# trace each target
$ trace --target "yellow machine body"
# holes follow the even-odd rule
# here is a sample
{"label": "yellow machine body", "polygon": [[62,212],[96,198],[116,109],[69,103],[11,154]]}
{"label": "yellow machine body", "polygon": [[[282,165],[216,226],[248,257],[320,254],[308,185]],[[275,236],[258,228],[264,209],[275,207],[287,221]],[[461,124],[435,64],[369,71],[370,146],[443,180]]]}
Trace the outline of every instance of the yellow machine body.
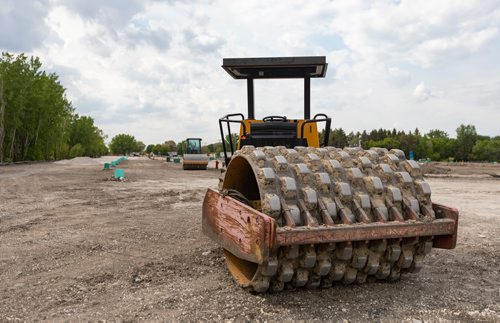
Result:
{"label": "yellow machine body", "polygon": [[[304,127],[304,134],[301,133],[302,125],[306,120],[300,119],[289,119],[288,122],[293,123],[297,123],[297,138],[305,138],[307,141],[307,146],[310,147],[319,148],[320,146],[318,128],[316,123],[307,123]],[[251,128],[251,124],[262,123],[265,121],[261,120],[245,119],[243,122],[247,131],[247,135],[252,133]],[[240,126],[239,139],[244,136],[244,131],[243,126]],[[237,150],[241,149],[240,144],[240,140],[238,140],[237,145]]]}

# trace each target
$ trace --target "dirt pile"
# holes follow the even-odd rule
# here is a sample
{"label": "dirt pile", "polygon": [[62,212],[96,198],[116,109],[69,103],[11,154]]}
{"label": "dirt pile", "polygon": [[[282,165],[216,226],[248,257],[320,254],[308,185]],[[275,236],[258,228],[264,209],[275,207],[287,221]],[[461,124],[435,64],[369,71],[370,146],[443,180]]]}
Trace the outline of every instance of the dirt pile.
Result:
{"label": "dirt pile", "polygon": [[92,158],[88,157],[74,157],[76,158],[62,160],[55,162],[55,164],[60,165],[69,165],[84,166],[99,165],[100,161],[97,159]]}
{"label": "dirt pile", "polygon": [[452,170],[451,168],[444,166],[441,164],[434,162],[427,162],[429,163],[425,163],[421,164],[421,167],[424,174],[435,174],[442,175],[451,174]]}

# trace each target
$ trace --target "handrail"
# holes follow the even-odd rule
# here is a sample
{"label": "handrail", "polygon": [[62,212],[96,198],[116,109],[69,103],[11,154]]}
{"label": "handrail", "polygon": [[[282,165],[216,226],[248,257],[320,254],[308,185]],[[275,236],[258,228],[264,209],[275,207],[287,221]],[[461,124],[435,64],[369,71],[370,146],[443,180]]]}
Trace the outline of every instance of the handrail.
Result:
{"label": "handrail", "polygon": [[[235,113],[233,114],[229,114],[219,119],[219,124],[222,142],[224,152],[224,156],[226,165],[229,163],[229,159],[227,156],[227,148],[226,148],[224,132],[222,124],[223,122],[227,123],[227,127],[229,136],[229,142],[231,150],[231,157],[234,153],[234,151],[233,146],[234,148],[231,132],[230,123],[238,123],[242,125],[243,131],[243,135],[245,136],[247,135],[246,126],[244,122],[243,123],[244,117],[245,116],[241,113]],[[229,119],[232,117],[237,117],[235,116],[241,117],[241,120]]]}
{"label": "handrail", "polygon": [[[244,122],[244,115],[241,113],[236,113],[232,114],[229,114],[219,119],[219,125],[222,142],[224,153],[224,158],[227,166],[230,160],[228,157],[226,144],[224,132],[223,123],[227,123],[227,131],[229,135],[229,142],[230,146],[231,156],[234,154],[234,150],[233,139],[231,134],[231,130],[230,123],[237,123],[242,125],[243,135],[245,138],[247,135],[247,128]],[[300,139],[304,139],[304,129],[306,124],[312,123],[325,122],[325,136],[324,140],[323,147],[329,145],[329,140],[331,129],[331,118],[325,114],[319,113],[314,116],[313,119],[305,120],[304,121],[301,126]],[[232,117],[238,117],[242,120],[236,119],[232,119]]]}
{"label": "handrail", "polygon": [[[329,139],[331,128],[330,130],[331,124],[331,118],[326,115],[326,114],[321,113],[314,115],[313,119],[305,120],[304,121],[301,126],[301,134],[300,132],[301,138],[299,139],[304,139],[304,129],[305,125],[311,123],[326,122],[325,129],[325,135],[323,147],[325,147],[329,145]],[[319,117],[323,117],[320,120]]]}

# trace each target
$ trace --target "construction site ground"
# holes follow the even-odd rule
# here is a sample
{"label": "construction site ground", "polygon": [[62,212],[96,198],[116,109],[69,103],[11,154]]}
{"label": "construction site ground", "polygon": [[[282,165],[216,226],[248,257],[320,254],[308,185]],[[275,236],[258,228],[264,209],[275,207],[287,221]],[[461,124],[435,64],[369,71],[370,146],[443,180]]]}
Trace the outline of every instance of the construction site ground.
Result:
{"label": "construction site ground", "polygon": [[305,289],[289,290],[275,294],[253,294],[236,286],[226,269],[222,251],[201,232],[201,205],[207,187],[216,188],[220,172],[214,169],[203,171],[183,171],[180,164],[134,157],[118,167],[125,169],[126,181],[111,181],[112,171],[101,170],[104,159],[79,158],[57,162],[0,167],[0,320],[94,320],[101,319],[232,320],[236,319],[283,320],[289,319],[350,320],[500,320],[500,179],[492,178],[488,173],[500,174],[500,165],[466,164],[431,164],[446,171],[432,171],[428,180],[432,189],[434,202],[457,207],[460,212],[458,243],[455,250],[434,250],[425,260],[421,273],[404,275],[400,281],[357,285],[337,285],[329,289],[309,290]]}

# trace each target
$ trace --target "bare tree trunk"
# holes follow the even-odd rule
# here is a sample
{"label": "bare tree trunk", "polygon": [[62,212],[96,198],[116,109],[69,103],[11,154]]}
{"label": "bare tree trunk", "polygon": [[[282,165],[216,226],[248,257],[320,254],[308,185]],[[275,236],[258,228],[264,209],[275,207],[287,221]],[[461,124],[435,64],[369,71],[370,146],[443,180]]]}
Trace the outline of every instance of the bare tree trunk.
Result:
{"label": "bare tree trunk", "polygon": [[29,137],[27,134],[26,136],[23,149],[23,156],[22,160],[26,160],[27,155],[29,147],[30,142]]}
{"label": "bare tree trunk", "polygon": [[13,152],[14,154],[14,149],[15,137],[17,128],[14,128],[12,132],[11,144],[10,151],[10,159],[13,163],[14,161],[14,157]]}
{"label": "bare tree trunk", "polygon": [[3,89],[4,91],[3,84],[4,86],[3,80],[4,79],[0,78],[0,162],[4,162],[4,146],[5,128],[4,130],[5,103]]}
{"label": "bare tree trunk", "polygon": [[[25,147],[23,156],[23,160],[27,160],[26,159],[29,148],[29,146],[31,143],[29,139],[29,136],[27,136],[25,142]],[[34,142],[33,146],[34,145],[35,147],[38,140],[38,137],[41,124],[41,119],[39,119],[35,136]]]}
{"label": "bare tree trunk", "polygon": [[34,145],[36,146],[38,139],[39,132],[41,124],[41,118],[39,118],[39,123],[38,121],[37,129],[35,137]]}

